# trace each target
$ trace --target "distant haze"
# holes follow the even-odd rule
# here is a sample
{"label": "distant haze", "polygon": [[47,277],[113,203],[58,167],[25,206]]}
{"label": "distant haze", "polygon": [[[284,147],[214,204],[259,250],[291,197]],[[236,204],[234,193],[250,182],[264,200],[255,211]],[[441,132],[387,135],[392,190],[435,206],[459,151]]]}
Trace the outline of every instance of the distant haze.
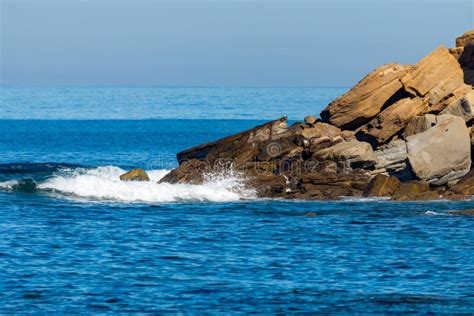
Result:
{"label": "distant haze", "polygon": [[99,0],[81,1],[1,0],[1,70],[0,83],[6,85],[174,85],[197,86],[350,86],[375,67],[388,62],[413,63],[439,45],[453,46],[455,37],[473,27],[473,0],[422,0],[325,1],[307,0],[269,1],[263,0],[205,1],[193,0],[148,1],[142,0],[116,1]]}

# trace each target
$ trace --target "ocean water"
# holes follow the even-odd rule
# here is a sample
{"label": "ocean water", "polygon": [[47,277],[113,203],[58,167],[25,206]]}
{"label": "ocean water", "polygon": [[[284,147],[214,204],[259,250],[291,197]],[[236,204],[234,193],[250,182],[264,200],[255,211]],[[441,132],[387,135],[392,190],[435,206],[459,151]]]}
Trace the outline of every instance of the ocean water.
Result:
{"label": "ocean water", "polygon": [[[175,154],[180,150],[243,130],[263,122],[258,116],[267,119],[286,114],[262,101],[282,96],[281,106],[294,120],[320,110],[334,91],[321,89],[300,94],[298,89],[255,89],[250,95],[261,95],[254,104],[245,90],[219,92],[224,101],[215,101],[215,87],[188,93],[179,89],[166,97],[150,88],[2,88],[0,133],[0,313],[160,313],[246,312],[267,313],[328,312],[347,313],[403,313],[473,313],[474,306],[474,216],[449,216],[448,211],[474,208],[474,201],[393,202],[381,200],[345,200],[336,202],[296,201],[257,199],[252,189],[244,186],[238,174],[212,174],[203,186],[156,184],[169,169],[176,167]],[[148,183],[124,183],[117,180],[120,174],[133,167],[146,168],[153,181]],[[136,89],[144,89],[151,100],[138,101]],[[184,99],[193,100],[189,95],[200,95],[200,100],[183,109]],[[312,94],[320,96],[317,102],[311,99]],[[244,121],[239,113],[249,113]]]}

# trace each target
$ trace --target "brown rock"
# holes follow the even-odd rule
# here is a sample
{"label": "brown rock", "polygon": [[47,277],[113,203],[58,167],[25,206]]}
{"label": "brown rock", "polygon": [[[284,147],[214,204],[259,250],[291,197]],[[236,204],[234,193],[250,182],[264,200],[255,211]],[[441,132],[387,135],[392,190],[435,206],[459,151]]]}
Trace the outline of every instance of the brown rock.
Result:
{"label": "brown rock", "polygon": [[247,181],[248,185],[255,189],[259,197],[270,197],[274,198],[279,197],[285,197],[287,192],[287,188],[286,179],[282,175],[278,175],[265,173],[252,176],[249,176],[249,179]]}
{"label": "brown rock", "polygon": [[425,115],[412,117],[408,122],[407,126],[405,127],[404,134],[404,138],[407,138],[409,136],[421,133],[426,131],[432,127],[436,125],[436,116],[431,114],[427,114]]}
{"label": "brown rock", "polygon": [[194,159],[206,160],[211,166],[217,159],[230,159],[234,160],[234,164],[239,166],[254,158],[260,151],[260,145],[269,141],[277,140],[287,135],[287,119],[284,117],[234,135],[212,142],[200,145],[183,151],[177,154],[178,162]]}
{"label": "brown rock", "polygon": [[473,89],[470,85],[463,84],[451,92],[440,101],[438,103],[430,105],[429,112],[434,114],[438,114],[444,110],[449,106],[459,101],[460,100]]}
{"label": "brown rock", "polygon": [[379,114],[371,121],[359,130],[356,135],[358,139],[367,141],[375,145],[380,145],[388,142],[398,133],[403,130],[408,123],[410,119],[427,111],[428,105],[420,98],[406,98],[397,102]]}
{"label": "brown rock", "polygon": [[468,31],[461,36],[456,39],[456,47],[463,47],[468,45],[469,44],[474,44],[474,30],[469,30],[471,31]]}
{"label": "brown rock", "polygon": [[341,130],[338,128],[332,125],[326,123],[320,122],[318,122],[311,127],[304,127],[300,130],[299,134],[303,136],[305,139],[309,140],[314,138],[329,137],[333,137],[337,136],[341,134]]}
{"label": "brown rock", "polygon": [[422,180],[411,180],[413,181],[403,182],[399,187],[393,194],[393,199],[398,200],[416,200],[423,196],[423,194],[430,191],[429,184]]}
{"label": "brown rock", "polygon": [[294,196],[295,198],[304,199],[335,200],[347,196],[362,196],[363,191],[369,182],[369,177],[363,174],[357,173],[350,174],[338,173],[324,174],[326,173],[316,173],[312,174],[310,173],[301,176],[298,185],[299,191]]}
{"label": "brown rock", "polygon": [[456,194],[458,194],[466,196],[474,195],[474,170],[471,170],[468,174],[463,177],[458,183],[449,186],[450,191]]}
{"label": "brown rock", "polygon": [[458,62],[449,52],[444,46],[441,46],[419,61],[401,80],[405,90],[414,96],[423,97],[430,105],[434,105],[439,102],[458,87],[464,84],[463,72]]}
{"label": "brown rock", "polygon": [[178,183],[182,183],[201,184],[204,179],[204,174],[211,172],[211,167],[205,160],[193,159],[190,160],[182,161],[178,168],[173,169],[173,170],[162,178],[158,183],[171,183],[173,184]]}
{"label": "brown rock", "polygon": [[402,86],[399,80],[405,75],[411,66],[406,66],[398,64],[389,64],[378,68],[369,74],[349,91],[332,102],[325,108],[321,114],[323,120],[343,129],[355,129],[369,121],[374,117],[385,107],[403,97],[403,91],[401,91]]}
{"label": "brown rock", "polygon": [[317,121],[318,123],[318,118],[317,118],[313,116],[308,116],[304,117],[304,119],[305,123],[311,126],[313,126]]}
{"label": "brown rock", "polygon": [[396,197],[395,200],[400,201],[424,201],[433,200],[437,200],[441,197],[437,191],[428,191],[422,193]]}
{"label": "brown rock", "polygon": [[449,48],[449,51],[451,55],[453,55],[454,58],[458,60],[461,56],[464,50],[464,47],[458,47],[454,48]]}
{"label": "brown rock", "polygon": [[364,191],[363,196],[368,197],[383,197],[390,196],[400,187],[401,183],[397,178],[381,175],[376,175],[371,181],[367,187]]}
{"label": "brown rock", "polygon": [[370,144],[364,142],[360,142],[356,140],[346,141],[343,140],[329,147],[317,151],[313,153],[313,157],[320,158],[324,160],[331,160],[337,162],[344,162],[349,168],[367,168],[373,166],[377,163],[377,158]]}
{"label": "brown rock", "polygon": [[135,168],[121,175],[120,176],[120,180],[125,181],[150,181],[148,174],[142,169],[136,168]]}

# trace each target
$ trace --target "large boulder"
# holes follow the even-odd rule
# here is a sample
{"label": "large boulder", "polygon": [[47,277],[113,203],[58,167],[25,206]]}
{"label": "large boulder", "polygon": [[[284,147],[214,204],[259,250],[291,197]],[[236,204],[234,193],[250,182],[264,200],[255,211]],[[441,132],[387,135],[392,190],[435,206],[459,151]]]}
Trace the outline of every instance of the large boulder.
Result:
{"label": "large boulder", "polygon": [[464,33],[464,34],[456,39],[456,47],[462,47],[466,46],[470,44],[474,44],[474,30],[471,30]]}
{"label": "large boulder", "polygon": [[470,132],[462,118],[451,115],[442,115],[437,117],[436,125],[424,132],[407,137],[407,149],[410,165],[415,175],[433,185],[442,185],[460,178],[464,176],[469,171],[471,164],[471,145]]}
{"label": "large boulder", "polygon": [[120,180],[125,181],[150,181],[150,179],[148,175],[144,170],[139,168],[135,168],[121,175],[120,176]]}
{"label": "large boulder", "polygon": [[428,102],[430,106],[434,106],[452,93],[457,88],[464,84],[464,75],[459,63],[449,52],[449,50],[443,46],[441,46],[422,59],[401,79],[404,89],[413,96],[422,97]]}
{"label": "large boulder", "polygon": [[388,142],[397,134],[405,128],[411,118],[424,113],[428,110],[428,104],[420,98],[416,97],[414,98],[406,98],[397,102],[383,111],[367,124],[360,128],[357,134],[357,138],[363,140],[367,141],[377,146]]}
{"label": "large boulder", "polygon": [[397,100],[403,95],[402,87],[400,80],[407,72],[411,67],[398,64],[389,64],[378,68],[371,72],[349,91],[336,99],[332,102],[322,111],[321,116],[323,120],[343,129],[355,129],[369,121],[381,111],[385,107]]}

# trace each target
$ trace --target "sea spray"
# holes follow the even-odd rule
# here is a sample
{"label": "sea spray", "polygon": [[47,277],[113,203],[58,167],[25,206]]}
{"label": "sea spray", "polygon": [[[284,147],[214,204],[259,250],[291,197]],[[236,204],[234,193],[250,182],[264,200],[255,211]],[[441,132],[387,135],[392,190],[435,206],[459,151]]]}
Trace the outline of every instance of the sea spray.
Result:
{"label": "sea spray", "polygon": [[255,194],[253,190],[246,187],[244,179],[235,171],[228,171],[216,174],[206,175],[204,183],[200,185],[157,183],[169,170],[148,170],[151,181],[147,182],[124,182],[119,180],[119,176],[126,171],[114,166],[105,166],[92,169],[74,169],[60,172],[43,182],[38,184],[39,189],[87,199],[133,202],[166,202],[189,201],[210,201],[217,202],[234,201],[254,198]]}

